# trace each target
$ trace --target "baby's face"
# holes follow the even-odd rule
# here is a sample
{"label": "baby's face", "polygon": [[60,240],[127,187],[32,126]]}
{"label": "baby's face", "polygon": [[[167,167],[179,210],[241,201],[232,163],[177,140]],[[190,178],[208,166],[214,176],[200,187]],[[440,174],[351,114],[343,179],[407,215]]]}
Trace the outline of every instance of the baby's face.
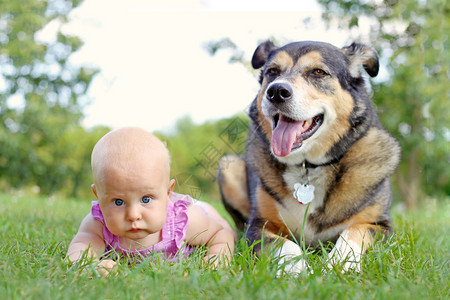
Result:
{"label": "baby's face", "polygon": [[107,166],[101,178],[93,188],[96,195],[99,201],[100,207],[104,217],[107,228],[115,235],[128,238],[132,240],[141,240],[153,234],[158,235],[166,220],[167,206],[173,186],[173,181],[169,182],[168,171],[163,169],[167,166],[159,161],[154,159],[145,161],[129,161]]}

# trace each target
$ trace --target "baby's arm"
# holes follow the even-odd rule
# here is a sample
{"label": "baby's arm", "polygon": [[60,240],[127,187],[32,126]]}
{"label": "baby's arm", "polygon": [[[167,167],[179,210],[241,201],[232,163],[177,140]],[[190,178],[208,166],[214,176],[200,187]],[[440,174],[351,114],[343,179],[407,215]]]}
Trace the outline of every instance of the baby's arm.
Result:
{"label": "baby's arm", "polygon": [[104,252],[105,248],[102,231],[102,225],[99,221],[95,220],[91,214],[88,214],[81,223],[78,231],[69,245],[66,257],[72,262],[80,260],[85,250],[89,249],[88,254],[89,257],[95,257],[99,256]]}
{"label": "baby's arm", "polygon": [[231,228],[226,221],[221,218],[219,214],[215,211],[214,215],[218,216],[221,220],[217,220],[213,215],[205,213],[204,209],[196,205],[190,205],[187,211],[189,220],[186,235],[186,240],[189,245],[206,245],[208,248],[208,253],[204,259],[206,261],[216,258],[213,265],[217,266],[221,260],[226,263],[231,259],[231,256],[234,251],[234,234]]}

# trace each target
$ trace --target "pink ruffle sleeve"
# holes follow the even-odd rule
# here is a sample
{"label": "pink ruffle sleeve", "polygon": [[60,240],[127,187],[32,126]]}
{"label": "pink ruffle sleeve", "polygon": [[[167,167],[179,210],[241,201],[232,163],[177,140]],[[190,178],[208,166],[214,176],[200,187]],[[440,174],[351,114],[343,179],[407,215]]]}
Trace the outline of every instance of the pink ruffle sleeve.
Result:
{"label": "pink ruffle sleeve", "polygon": [[103,235],[105,243],[105,246],[110,249],[115,249],[117,245],[118,247],[119,238],[111,233],[106,226],[103,215],[100,209],[98,201],[92,201],[91,213],[96,220],[100,221],[103,225]]}
{"label": "pink ruffle sleeve", "polygon": [[167,225],[164,229],[162,233],[162,240],[167,241],[171,240],[175,242],[177,250],[178,250],[183,246],[187,229],[188,223],[187,207],[191,204],[183,199],[178,199],[175,203],[171,202],[168,204],[173,208],[168,210],[167,220],[170,221],[165,224]]}

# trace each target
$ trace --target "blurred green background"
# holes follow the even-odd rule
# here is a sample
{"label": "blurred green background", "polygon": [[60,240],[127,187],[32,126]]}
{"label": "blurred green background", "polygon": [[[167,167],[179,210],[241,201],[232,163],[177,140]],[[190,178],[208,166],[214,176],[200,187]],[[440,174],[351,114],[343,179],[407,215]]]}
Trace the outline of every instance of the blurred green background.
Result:
{"label": "blurred green background", "polygon": [[[69,12],[82,1],[60,0],[46,1],[32,0],[10,1],[0,0],[0,190],[7,192],[30,192],[53,197],[71,197],[81,199],[91,199],[90,153],[97,140],[111,128],[101,126],[86,128],[81,125],[84,107],[89,104],[86,94],[92,80],[99,70],[71,65],[67,59],[84,44],[78,38],[58,33],[56,40],[50,43],[38,43],[34,34],[56,18],[65,22]],[[330,25],[349,30],[358,30],[361,18],[370,18],[373,22],[369,36],[371,45],[376,48],[389,75],[385,81],[372,81],[373,101],[383,125],[400,141],[402,148],[402,163],[392,179],[395,201],[411,209],[432,199],[447,201],[450,194],[449,175],[450,109],[449,66],[450,58],[448,34],[450,30],[449,2],[444,0],[332,1],[318,0],[324,11],[322,19]],[[166,141],[172,156],[172,175],[177,181],[177,191],[203,199],[220,200],[215,175],[218,159],[226,153],[244,153],[248,120],[244,113],[229,118],[196,125],[189,116],[177,120],[175,127],[170,133],[160,132],[155,134]],[[212,55],[223,48],[230,48],[234,51],[229,63],[249,64],[239,55],[240,51],[233,41],[226,39],[210,42],[205,46]],[[24,101],[21,106],[14,105],[14,99],[19,96]],[[274,40],[283,38],[281,33]]]}

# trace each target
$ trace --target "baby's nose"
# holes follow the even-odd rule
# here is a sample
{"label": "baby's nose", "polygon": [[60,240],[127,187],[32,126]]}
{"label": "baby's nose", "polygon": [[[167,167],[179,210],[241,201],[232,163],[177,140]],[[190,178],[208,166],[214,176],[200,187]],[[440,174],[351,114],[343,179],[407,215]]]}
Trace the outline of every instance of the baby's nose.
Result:
{"label": "baby's nose", "polygon": [[141,219],[141,215],[140,210],[138,206],[139,205],[132,205],[128,207],[127,214],[127,219],[130,221],[134,221],[139,220]]}

